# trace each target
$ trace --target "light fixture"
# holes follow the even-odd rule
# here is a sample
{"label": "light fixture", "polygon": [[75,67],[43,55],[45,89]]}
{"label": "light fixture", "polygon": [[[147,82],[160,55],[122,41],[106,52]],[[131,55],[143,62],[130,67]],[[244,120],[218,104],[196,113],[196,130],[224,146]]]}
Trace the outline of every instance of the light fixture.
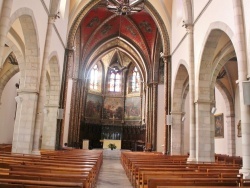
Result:
{"label": "light fixture", "polygon": [[214,106],[211,110],[211,113],[214,114],[216,112],[217,108],[215,107]]}
{"label": "light fixture", "polygon": [[143,10],[144,8],[144,4],[145,0],[106,0],[107,2],[107,9],[110,11],[115,13],[119,15],[127,15],[139,12]]}
{"label": "light fixture", "polygon": [[183,116],[181,120],[182,120],[183,123],[185,120],[185,116]]}

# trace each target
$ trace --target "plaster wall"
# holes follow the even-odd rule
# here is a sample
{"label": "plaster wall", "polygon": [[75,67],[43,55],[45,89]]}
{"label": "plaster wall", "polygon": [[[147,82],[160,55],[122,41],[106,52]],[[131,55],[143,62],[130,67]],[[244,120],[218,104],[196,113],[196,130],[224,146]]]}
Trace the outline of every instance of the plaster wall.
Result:
{"label": "plaster wall", "polygon": [[[223,113],[224,133],[224,137],[220,138],[215,138],[215,153],[220,154],[228,154],[227,151],[227,147],[224,146],[228,146],[228,138],[227,133],[228,129],[226,125],[226,117],[227,111],[225,101],[222,95],[218,89],[216,87],[215,89],[215,97],[216,105],[215,105],[217,109],[214,115],[217,115]],[[214,124],[210,126],[215,126],[215,124]]]}
{"label": "plaster wall", "polygon": [[20,73],[17,73],[9,80],[4,89],[2,94],[0,108],[0,115],[1,119],[0,124],[0,144],[6,143],[4,144],[12,144],[14,125],[15,120],[16,104],[15,98],[17,95],[17,91],[15,85],[17,83],[19,83]]}
{"label": "plaster wall", "polygon": [[[246,22],[244,22],[246,38],[246,39],[247,55],[250,56],[250,23],[248,19],[246,18],[250,18],[250,10],[249,12],[250,6],[250,1],[248,0],[242,0],[243,8],[243,12],[245,20],[244,21]],[[248,65],[248,77],[250,74],[250,68]],[[248,59],[248,63],[249,65],[249,61]]]}
{"label": "plaster wall", "polygon": [[[172,48],[171,49],[171,53],[176,50],[180,50],[178,48],[179,43],[181,43],[181,41],[185,35],[186,33],[186,28],[181,26],[183,25],[182,20],[186,19],[184,17],[184,13],[182,10],[178,15],[177,12],[179,12],[178,5],[178,1],[173,1],[173,5],[172,23],[172,33],[171,44]],[[183,45],[182,43],[181,45]],[[182,17],[184,18],[181,18]]]}
{"label": "plaster wall", "polygon": [[195,21],[197,18],[204,8],[209,1],[210,0],[193,0],[193,6],[194,4],[193,9],[193,17]]}

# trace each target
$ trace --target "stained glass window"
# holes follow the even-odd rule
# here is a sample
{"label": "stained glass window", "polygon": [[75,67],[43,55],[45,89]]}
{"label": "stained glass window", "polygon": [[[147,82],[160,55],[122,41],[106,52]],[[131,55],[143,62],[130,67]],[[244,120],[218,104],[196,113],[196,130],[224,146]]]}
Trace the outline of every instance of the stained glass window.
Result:
{"label": "stained glass window", "polygon": [[117,68],[113,68],[113,70],[111,70],[110,75],[110,86],[109,90],[113,92],[121,92],[121,74]]}
{"label": "stained glass window", "polygon": [[135,67],[132,74],[132,78],[131,82],[132,86],[131,84],[132,90],[132,92],[139,92],[140,90],[140,77],[138,69]]}
{"label": "stained glass window", "polygon": [[98,90],[98,79],[99,73],[97,64],[96,66],[95,64],[91,71],[90,78],[90,89],[97,90]]}

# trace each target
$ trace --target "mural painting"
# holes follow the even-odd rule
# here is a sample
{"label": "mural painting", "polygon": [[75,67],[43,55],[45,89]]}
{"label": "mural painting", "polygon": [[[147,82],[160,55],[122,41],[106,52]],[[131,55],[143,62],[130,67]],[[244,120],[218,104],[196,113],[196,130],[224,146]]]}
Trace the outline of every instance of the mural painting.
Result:
{"label": "mural painting", "polygon": [[141,116],[141,97],[129,97],[131,98],[126,98],[125,107],[125,119],[128,120],[140,120]]}
{"label": "mural painting", "polygon": [[123,108],[124,101],[123,103],[123,98],[106,98],[104,102],[103,117],[103,119],[111,119],[109,120],[115,119],[122,120],[123,116],[124,106]]}
{"label": "mural painting", "polygon": [[102,97],[97,95],[90,94],[89,93],[87,97],[86,108],[86,112],[85,116],[89,118],[91,118],[100,119],[101,115],[102,99]]}

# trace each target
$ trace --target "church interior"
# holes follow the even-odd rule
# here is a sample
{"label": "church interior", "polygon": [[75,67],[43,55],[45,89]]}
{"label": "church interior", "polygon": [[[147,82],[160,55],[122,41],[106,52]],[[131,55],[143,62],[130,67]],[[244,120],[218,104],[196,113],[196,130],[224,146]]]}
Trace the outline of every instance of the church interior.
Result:
{"label": "church interior", "polygon": [[[183,179],[201,178],[195,186],[250,186],[250,11],[250,1],[246,0],[0,0],[0,185],[18,187],[19,185],[9,173],[10,169],[19,176],[26,175],[21,181],[28,180],[27,187],[54,187],[42,181],[54,181],[56,187],[88,187],[107,188],[98,181],[98,176],[102,177],[101,173],[113,173],[103,172],[102,165],[113,164],[112,159],[119,163],[121,169],[128,180],[129,186],[120,186],[124,188],[134,187],[160,187],[177,185],[180,181],[174,178],[172,183],[150,179],[136,168],[137,163],[143,165],[154,163],[157,170],[161,169],[160,165],[169,165],[168,168],[176,168],[176,162],[180,167],[201,169],[198,175],[182,174]],[[81,179],[84,183],[67,179],[67,184],[55,183],[63,180],[55,175],[48,175],[46,170],[41,171],[39,185],[36,179],[29,179],[28,174],[34,171],[31,161],[40,166],[53,163],[56,171],[60,171],[59,161],[65,164],[65,168],[73,169],[72,179]],[[88,165],[89,170],[80,175],[76,172],[81,165]],[[155,169],[154,174],[163,179],[167,176],[167,172],[157,174]],[[205,170],[209,178],[215,179],[216,183],[209,179],[203,181]],[[194,182],[187,180],[185,186],[193,186]],[[216,173],[230,173],[230,177]],[[24,166],[30,164],[27,168],[25,173]],[[218,183],[218,176],[223,179]]]}

